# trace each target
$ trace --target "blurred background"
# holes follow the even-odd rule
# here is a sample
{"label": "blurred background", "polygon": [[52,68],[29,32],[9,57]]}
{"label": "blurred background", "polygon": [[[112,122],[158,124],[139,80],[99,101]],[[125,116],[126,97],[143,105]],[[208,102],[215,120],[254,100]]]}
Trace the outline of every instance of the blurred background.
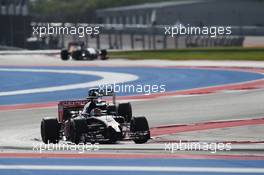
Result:
{"label": "blurred background", "polygon": [[[264,47],[264,0],[166,0],[76,0],[0,0],[0,50],[21,49],[59,49],[66,46],[68,42],[73,41],[80,40],[85,42],[87,46],[99,49],[130,50],[142,50],[165,49],[183,48],[206,47]],[[86,36],[81,38],[76,35],[48,35],[40,38],[32,35],[33,31],[31,26],[38,25],[46,25],[51,24],[62,26],[78,26],[82,24],[93,25],[103,25],[100,35],[94,36]],[[232,26],[232,35],[228,36],[220,36],[213,38],[206,36],[187,36],[169,37],[164,35],[164,25],[180,25],[178,24],[194,26]]]}

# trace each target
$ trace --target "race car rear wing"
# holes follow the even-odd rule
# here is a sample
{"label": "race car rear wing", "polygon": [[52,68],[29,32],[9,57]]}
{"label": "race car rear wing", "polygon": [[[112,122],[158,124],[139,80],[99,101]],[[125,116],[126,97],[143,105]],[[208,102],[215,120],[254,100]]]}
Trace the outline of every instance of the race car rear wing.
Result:
{"label": "race car rear wing", "polygon": [[76,110],[82,110],[86,104],[87,103],[90,101],[87,99],[83,99],[85,100],[78,100],[64,101],[60,101],[58,104],[58,120],[59,122],[63,122],[66,118],[65,116],[67,111],[71,110],[69,109]]}

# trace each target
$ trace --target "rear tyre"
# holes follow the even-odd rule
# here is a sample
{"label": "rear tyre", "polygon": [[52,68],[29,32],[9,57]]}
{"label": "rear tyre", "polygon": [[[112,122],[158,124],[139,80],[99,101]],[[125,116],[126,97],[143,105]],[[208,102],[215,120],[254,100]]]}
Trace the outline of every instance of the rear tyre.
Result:
{"label": "rear tyre", "polygon": [[148,122],[146,118],[144,117],[133,117],[130,124],[130,130],[132,134],[133,132],[133,140],[136,144],[140,144],[145,143],[150,139],[150,134]]}
{"label": "rear tyre", "polygon": [[70,128],[70,136],[71,142],[76,143],[74,144],[78,144],[80,143],[82,134],[85,133],[87,124],[86,121],[86,119],[82,118],[76,118],[72,120],[71,119]]}
{"label": "rear tyre", "polygon": [[120,103],[118,106],[118,115],[122,116],[124,117],[126,122],[130,122],[132,117],[132,108],[130,103]]}
{"label": "rear tyre", "polygon": [[41,122],[41,133],[42,141],[46,144],[50,143],[54,143],[54,144],[59,142],[59,134],[60,126],[56,118],[44,118]]}
{"label": "rear tyre", "polygon": [[107,137],[109,141],[108,142],[108,143],[112,144],[116,143],[118,138],[116,132],[112,127],[108,127],[107,130]]}
{"label": "rear tyre", "polygon": [[72,58],[76,60],[81,60],[82,58],[82,51],[81,50],[77,50],[73,52],[72,53]]}
{"label": "rear tyre", "polygon": [[69,60],[69,54],[67,50],[68,49],[64,49],[62,50],[61,51],[61,59],[65,61],[68,60]]}

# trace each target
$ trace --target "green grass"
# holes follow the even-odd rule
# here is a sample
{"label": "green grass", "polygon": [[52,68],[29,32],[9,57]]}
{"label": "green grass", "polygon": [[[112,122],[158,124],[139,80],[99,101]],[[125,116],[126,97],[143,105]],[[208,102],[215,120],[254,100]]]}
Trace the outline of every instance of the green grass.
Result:
{"label": "green grass", "polygon": [[126,51],[110,52],[109,54],[110,58],[115,58],[138,59],[153,59],[176,60],[255,60],[260,61],[264,60],[264,48],[247,48],[234,47],[230,48],[200,48],[182,49],[160,50],[138,51]]}

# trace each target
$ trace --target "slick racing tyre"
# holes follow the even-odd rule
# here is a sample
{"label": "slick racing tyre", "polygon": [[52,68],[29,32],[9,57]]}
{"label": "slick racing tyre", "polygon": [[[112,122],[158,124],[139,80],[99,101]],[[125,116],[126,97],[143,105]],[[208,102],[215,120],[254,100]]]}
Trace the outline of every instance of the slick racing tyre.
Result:
{"label": "slick racing tyre", "polygon": [[65,61],[68,60],[69,60],[69,54],[67,50],[68,49],[64,49],[62,50],[61,51],[61,59]]}
{"label": "slick racing tyre", "polygon": [[78,144],[80,143],[82,134],[86,131],[86,125],[87,127],[86,119],[84,118],[74,118],[76,119],[72,119],[70,125],[70,136],[71,142],[76,143],[74,144]]}
{"label": "slick racing tyre", "polygon": [[138,144],[146,143],[150,138],[150,134],[148,122],[146,118],[144,117],[134,117],[131,119],[130,128],[131,133],[133,133],[133,138],[132,138],[135,143]]}
{"label": "slick racing tyre", "polygon": [[107,60],[108,59],[107,54],[107,50],[106,49],[102,49],[100,55],[102,60]]}
{"label": "slick racing tyre", "polygon": [[82,60],[82,51],[81,50],[77,50],[73,52],[72,53],[72,58],[75,60]]}
{"label": "slick racing tyre", "polygon": [[118,115],[122,116],[124,117],[126,122],[130,122],[132,117],[132,108],[130,103],[120,103],[118,106]]}
{"label": "slick racing tyre", "polygon": [[110,144],[112,144],[116,143],[118,138],[117,135],[116,131],[111,127],[111,126],[107,128],[107,136],[106,136],[108,140],[109,145]]}
{"label": "slick racing tyre", "polygon": [[56,118],[44,118],[41,123],[41,133],[42,141],[46,144],[50,143],[54,143],[54,144],[59,142],[59,134],[60,126]]}

